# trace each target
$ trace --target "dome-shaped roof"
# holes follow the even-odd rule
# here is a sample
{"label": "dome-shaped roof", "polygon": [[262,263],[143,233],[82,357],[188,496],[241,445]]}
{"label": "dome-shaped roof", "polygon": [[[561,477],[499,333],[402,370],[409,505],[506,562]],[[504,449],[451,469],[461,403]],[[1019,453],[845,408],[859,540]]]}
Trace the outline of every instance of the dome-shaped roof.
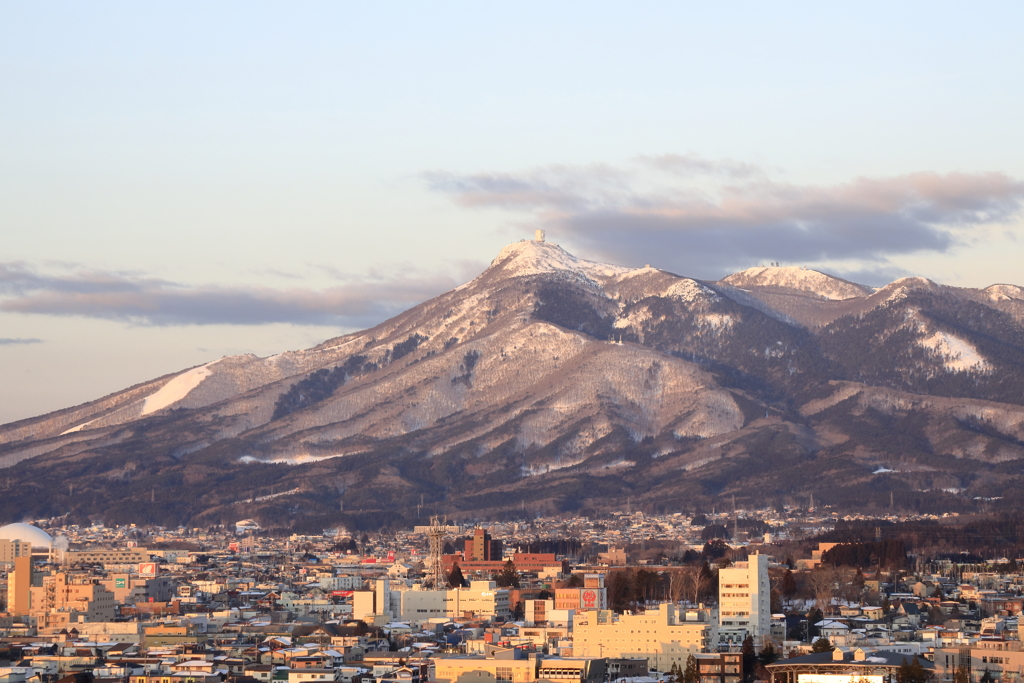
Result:
{"label": "dome-shaped roof", "polygon": [[43,530],[31,525],[23,523],[15,523],[0,527],[0,539],[13,540],[19,540],[23,542],[31,542],[33,549],[37,548],[50,550],[53,540],[51,536]]}

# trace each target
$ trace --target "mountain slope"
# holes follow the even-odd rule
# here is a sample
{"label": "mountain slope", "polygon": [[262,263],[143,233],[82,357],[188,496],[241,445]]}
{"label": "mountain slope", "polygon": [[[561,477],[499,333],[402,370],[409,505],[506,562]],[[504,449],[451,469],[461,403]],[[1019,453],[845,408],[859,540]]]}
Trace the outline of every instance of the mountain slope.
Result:
{"label": "mountain slope", "polygon": [[[1007,284],[974,291],[943,286],[915,277],[876,290],[813,271],[785,268],[751,269],[711,284],[648,267],[632,269],[580,260],[553,244],[525,241],[509,245],[476,279],[367,330],[271,357],[232,356],[143,384],[81,406],[0,427],[1,518],[7,520],[69,514],[74,518],[170,524],[220,522],[251,516],[270,526],[376,526],[407,521],[417,505],[458,517],[610,509],[626,498],[654,510],[705,507],[725,493],[756,504],[796,503],[813,491],[817,500],[837,505],[886,504],[895,490],[905,505],[970,509],[998,488],[1009,505],[1020,477],[1024,416],[1024,290]],[[822,477],[843,480],[846,485],[819,492]],[[878,464],[898,462],[901,468],[877,477]]]}

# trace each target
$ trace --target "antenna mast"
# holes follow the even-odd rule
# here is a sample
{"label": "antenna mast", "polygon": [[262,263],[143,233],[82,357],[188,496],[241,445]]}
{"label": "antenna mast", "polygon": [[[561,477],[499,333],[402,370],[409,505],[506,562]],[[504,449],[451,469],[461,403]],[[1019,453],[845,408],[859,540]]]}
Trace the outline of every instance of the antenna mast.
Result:
{"label": "antenna mast", "polygon": [[428,532],[429,542],[429,554],[427,559],[424,583],[435,590],[442,590],[448,588],[448,582],[444,570],[442,560],[444,542],[445,528],[437,515],[431,517],[431,524]]}

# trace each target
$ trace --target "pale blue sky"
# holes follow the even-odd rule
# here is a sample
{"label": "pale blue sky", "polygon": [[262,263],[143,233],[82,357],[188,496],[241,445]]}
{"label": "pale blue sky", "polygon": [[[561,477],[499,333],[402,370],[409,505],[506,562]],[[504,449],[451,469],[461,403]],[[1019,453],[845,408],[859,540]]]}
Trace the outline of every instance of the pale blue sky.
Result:
{"label": "pale blue sky", "polygon": [[[793,261],[873,280],[914,272],[953,285],[1024,284],[1020,204],[1024,199],[1024,95],[1021,3],[517,3],[141,3],[0,3],[0,373],[0,423],[102,396],[130,384],[232,353],[269,353],[306,346],[378,319],[473,275],[507,242],[530,235],[536,225],[577,254],[712,278],[763,260]],[[864,252],[850,260],[849,236],[863,230]]]}

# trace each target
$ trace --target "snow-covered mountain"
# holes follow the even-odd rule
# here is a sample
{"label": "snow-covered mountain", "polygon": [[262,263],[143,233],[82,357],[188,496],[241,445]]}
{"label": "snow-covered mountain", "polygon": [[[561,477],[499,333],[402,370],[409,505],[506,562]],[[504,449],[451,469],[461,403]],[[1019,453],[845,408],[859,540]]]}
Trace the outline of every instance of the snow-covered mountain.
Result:
{"label": "snow-covered mountain", "polygon": [[[703,506],[725,491],[758,503],[793,502],[813,488],[818,499],[838,505],[887,501],[894,486],[914,505],[969,506],[975,497],[1013,489],[1005,464],[1024,456],[1024,289],[1009,284],[974,290],[945,287],[921,278],[903,279],[877,290],[804,268],[755,268],[707,283],[648,267],[635,269],[580,260],[554,244],[526,240],[507,246],[478,278],[367,330],[266,358],[229,357],[142,384],[87,404],[0,427],[0,466],[25,477],[9,478],[0,503],[0,517],[10,520],[59,514],[145,522],[225,521],[254,516],[269,524],[377,524],[405,518],[418,503],[452,515],[506,514],[529,506],[541,512],[613,508],[625,495],[653,509]],[[847,485],[819,492],[820,476],[842,476]],[[74,477],[74,489],[52,484]]]}
{"label": "snow-covered mountain", "polygon": [[781,290],[833,301],[838,301],[869,296],[874,290],[870,288],[813,270],[800,267],[755,267],[727,276],[721,282],[743,289],[766,288]]}

